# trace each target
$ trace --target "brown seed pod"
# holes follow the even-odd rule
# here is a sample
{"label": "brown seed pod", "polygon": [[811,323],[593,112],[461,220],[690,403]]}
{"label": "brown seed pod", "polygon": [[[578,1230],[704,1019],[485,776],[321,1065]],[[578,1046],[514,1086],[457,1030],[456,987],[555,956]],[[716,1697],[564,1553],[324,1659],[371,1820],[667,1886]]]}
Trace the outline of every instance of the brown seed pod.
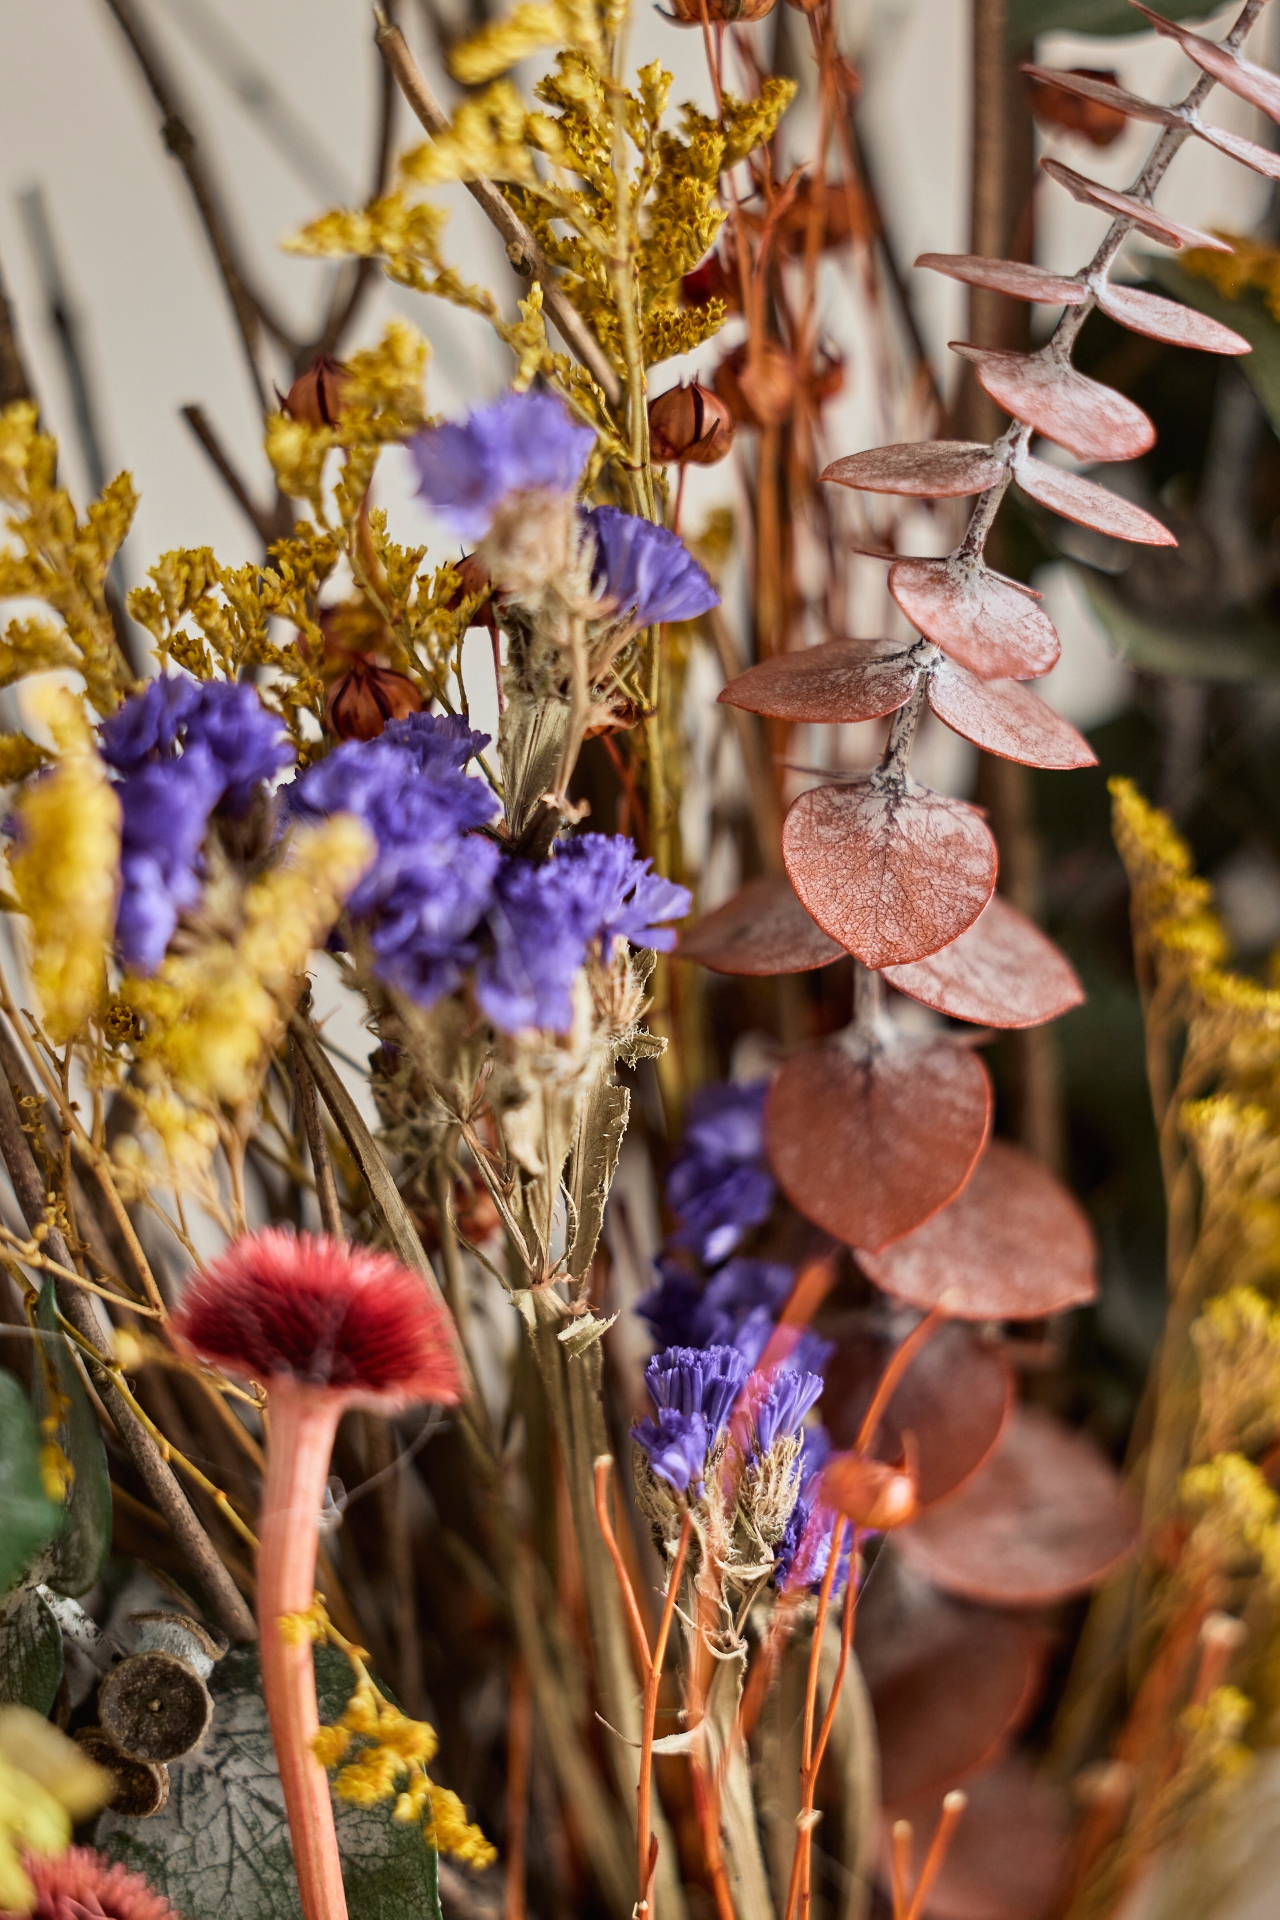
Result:
{"label": "brown seed pod", "polygon": [[[766,17],[773,9],[776,0],[706,0],[706,18],[713,23],[748,24]],[[677,25],[701,26],[704,16],[701,0],[672,0],[673,12],[667,16]]]}
{"label": "brown seed pod", "polygon": [[[1108,147],[1122,134],[1127,123],[1127,114],[1101,99],[1084,97],[1044,79],[1029,78],[1033,114],[1042,130],[1078,134],[1098,148]],[[1074,76],[1112,86],[1118,84],[1118,74],[1113,70],[1074,68],[1068,71],[1068,77]]]}
{"label": "brown seed pod", "polygon": [[370,740],[381,734],[388,722],[421,711],[422,694],[408,677],[367,659],[355,661],[351,668],[331,685],[326,700],[326,722],[331,732],[343,740]]}
{"label": "brown seed pod", "polygon": [[729,312],[741,311],[741,278],[736,265],[736,257],[731,253],[722,254],[714,249],[697,267],[683,277],[681,283],[681,301],[686,308],[704,308],[714,299],[721,299]]}
{"label": "brown seed pod", "polygon": [[750,342],[744,342],[721,361],[713,377],[714,390],[726,404],[734,422],[739,425],[762,427],[780,424],[790,412],[795,397],[796,375],[790,355],[777,343],[765,342],[756,346],[753,353]]}
{"label": "brown seed pod", "polygon": [[911,1522],[918,1511],[917,1474],[908,1461],[895,1466],[852,1451],[833,1455],[824,1469],[821,1487],[822,1502],[852,1520],[855,1527],[880,1532]]}
{"label": "brown seed pod", "polygon": [[723,399],[696,381],[689,386],[679,385],[649,402],[648,413],[651,456],[657,464],[714,464],[727,455],[733,443],[734,425],[729,409]]}
{"label": "brown seed pod", "polygon": [[111,1792],[106,1804],[110,1810],[130,1818],[145,1818],[160,1813],[167,1803],[170,1781],[165,1764],[140,1760],[122,1753],[107,1733],[101,1727],[85,1727],[77,1730],[72,1737],[92,1761],[108,1774],[112,1782]]}
{"label": "brown seed pod", "polygon": [[205,1682],[215,1662],[226,1652],[227,1642],[187,1616],[159,1611],[131,1615],[131,1622],[138,1630],[138,1649],[104,1678],[99,1689],[99,1713],[103,1728],[125,1757],[155,1763],[173,1760],[195,1747],[207,1731],[214,1707]]}
{"label": "brown seed pod", "polygon": [[315,428],[336,426],[342,412],[351,380],[350,369],[328,355],[322,354],[293,383],[281,402],[282,409],[291,419]]}

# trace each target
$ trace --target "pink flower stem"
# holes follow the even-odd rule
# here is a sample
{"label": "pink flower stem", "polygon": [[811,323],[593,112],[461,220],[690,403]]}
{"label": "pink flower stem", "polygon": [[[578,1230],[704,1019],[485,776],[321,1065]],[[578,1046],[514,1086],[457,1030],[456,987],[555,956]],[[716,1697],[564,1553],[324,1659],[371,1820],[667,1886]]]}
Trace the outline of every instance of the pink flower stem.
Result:
{"label": "pink flower stem", "polygon": [[269,1386],[270,1430],[258,1566],[257,1602],[263,1687],[288,1818],[304,1920],[346,1920],[347,1910],[327,1775],[311,1747],[319,1725],[311,1640],[304,1634],[297,1645],[281,1629],[281,1616],[306,1613],[314,1598],[319,1519],[342,1402],[341,1394],[276,1375]]}

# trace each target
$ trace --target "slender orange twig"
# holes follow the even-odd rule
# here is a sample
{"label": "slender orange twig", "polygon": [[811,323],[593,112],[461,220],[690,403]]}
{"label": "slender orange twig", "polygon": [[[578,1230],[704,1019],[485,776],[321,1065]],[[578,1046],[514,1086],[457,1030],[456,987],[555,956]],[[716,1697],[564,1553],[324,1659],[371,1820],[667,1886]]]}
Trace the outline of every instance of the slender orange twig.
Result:
{"label": "slender orange twig", "polygon": [[594,1501],[597,1520],[615,1571],[622,1597],[628,1624],[642,1676],[647,1675],[651,1659],[647,1635],[640,1609],[608,1514],[607,1493],[613,1462],[610,1455],[601,1455],[593,1462]]}
{"label": "slender orange twig", "polygon": [[892,1830],[892,1890],[893,1920],[906,1920],[913,1829],[910,1821],[901,1819],[894,1822]]}
{"label": "slender orange twig", "polygon": [[920,1920],[925,1904],[945,1861],[955,1829],[967,1804],[967,1796],[961,1790],[953,1790],[944,1797],[941,1812],[925,1861],[918,1878],[904,1920]]}
{"label": "slender orange twig", "polygon": [[892,1355],[880,1379],[855,1441],[853,1451],[861,1455],[871,1445],[889,1402],[911,1361],[946,1317],[941,1307],[935,1306],[909,1333]]}
{"label": "slender orange twig", "polygon": [[645,1680],[639,1777],[637,1793],[637,1838],[639,1883],[641,1895],[637,1913],[645,1916],[651,1909],[652,1884],[657,1862],[657,1836],[651,1836],[653,1748],[659,1693],[667,1644],[674,1615],[679,1586],[692,1533],[692,1515],[686,1512],[670,1571],[663,1612]]}
{"label": "slender orange twig", "polygon": [[829,1556],[820,1591],[809,1660],[803,1729],[801,1774],[802,1804],[797,1820],[797,1835],[784,1920],[795,1920],[803,1894],[807,1894],[807,1877],[813,1821],[813,1791],[816,1780],[816,1770],[813,1765],[815,1720],[822,1645],[831,1592],[838,1566],[847,1520],[841,1515],[834,1526]]}

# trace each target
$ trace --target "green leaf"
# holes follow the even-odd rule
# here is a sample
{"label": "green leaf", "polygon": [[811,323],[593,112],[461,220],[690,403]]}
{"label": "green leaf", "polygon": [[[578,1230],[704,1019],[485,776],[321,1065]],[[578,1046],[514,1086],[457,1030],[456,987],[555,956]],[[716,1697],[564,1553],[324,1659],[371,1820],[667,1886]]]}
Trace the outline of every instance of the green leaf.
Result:
{"label": "green leaf", "polygon": [[1171,620],[1161,621],[1126,604],[1103,574],[1077,565],[1076,572],[1099,619],[1118,653],[1138,668],[1162,675],[1237,684],[1280,677],[1280,627],[1255,613],[1243,611],[1214,622],[1181,625]]}
{"label": "green leaf", "polygon": [[0,1703],[22,1705],[46,1716],[53,1704],[63,1672],[63,1643],[60,1627],[48,1605],[34,1588],[20,1588],[11,1596],[0,1614]]}
{"label": "green leaf", "polygon": [[7,1594],[36,1555],[52,1538],[62,1521],[62,1508],[45,1493],[40,1472],[40,1439],[37,1425],[19,1381],[9,1372],[0,1372],[0,1595]]}
{"label": "green leaf", "polygon": [[1274,430],[1280,434],[1280,325],[1267,307],[1263,293],[1257,288],[1244,289],[1236,298],[1227,298],[1216,287],[1171,259],[1152,258],[1145,263],[1150,276],[1175,297],[1235,330],[1250,342],[1252,351],[1238,360]]}
{"label": "green leaf", "polygon": [[[66,1338],[59,1328],[53,1278],[48,1279],[41,1291],[34,1316],[37,1328],[46,1336],[42,1343],[46,1363],[53,1368],[59,1390],[68,1404],[56,1429],[56,1440],[75,1472],[67,1504],[65,1523],[44,1561],[43,1582],[61,1594],[82,1595],[95,1584],[110,1553],[112,1530],[112,1507],[108,1466],[100,1427]],[[44,1367],[35,1366],[32,1397],[38,1419],[42,1419],[51,1411],[51,1397]]]}
{"label": "green leaf", "polygon": [[[171,1793],[165,1810],[146,1819],[130,1819],[108,1811],[98,1821],[95,1840],[111,1857],[144,1874],[188,1920],[300,1920],[301,1911],[280,1784],[261,1691],[256,1650],[233,1651],[218,1664],[209,1682],[216,1706],[211,1729],[200,1747],[170,1763]],[[441,1920],[435,1852],[415,1826],[393,1822],[391,1801],[368,1809],[334,1801],[350,1920]],[[319,1648],[315,1657],[321,1721],[337,1719],[354,1686],[349,1662],[333,1649]]]}
{"label": "green leaf", "polygon": [[[1067,31],[1093,35],[1131,35],[1149,30],[1145,21],[1126,0],[1009,0],[1006,25],[1007,44],[1017,52],[1027,48],[1038,35],[1054,31]],[[1169,19],[1205,18],[1205,0],[1164,0],[1158,10]]]}

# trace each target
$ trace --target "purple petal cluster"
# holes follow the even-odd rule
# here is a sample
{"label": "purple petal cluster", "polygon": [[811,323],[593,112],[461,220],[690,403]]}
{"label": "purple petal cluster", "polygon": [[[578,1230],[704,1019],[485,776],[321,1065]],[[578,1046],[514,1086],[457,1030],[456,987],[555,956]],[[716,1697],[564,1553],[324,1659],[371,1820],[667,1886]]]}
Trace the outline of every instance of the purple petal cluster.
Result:
{"label": "purple petal cluster", "polygon": [[632,1430],[632,1438],[644,1452],[655,1476],[678,1492],[701,1494],[706,1460],[724,1435],[733,1407],[748,1378],[749,1366],[733,1348],[718,1346],[704,1350],[675,1346],[653,1357],[645,1371],[646,1386],[657,1410],[656,1418],[641,1420]]}
{"label": "purple petal cluster", "polygon": [[125,964],[143,975],[156,971],[182,911],[195,906],[201,891],[200,853],[213,812],[242,816],[258,792],[295,757],[279,718],[267,712],[252,685],[160,676],[103,722],[100,745],[104,761],[122,776],[117,787],[122,809],[121,894],[116,923],[116,943]]}
{"label": "purple petal cluster", "polygon": [[766,1082],[745,1084],[722,1083],[704,1089],[691,1100],[684,1142],[667,1175],[666,1197],[679,1223],[671,1244],[694,1249],[707,1267],[724,1262],[748,1230],[763,1223],[772,1209],[777,1189],[763,1157],[763,1110]]}
{"label": "purple petal cluster", "polygon": [[300,777],[289,791],[290,811],[305,819],[348,810],[362,819],[377,840],[377,858],[348,901],[348,913],[367,933],[378,976],[425,1007],[461,984],[465,971],[473,967],[476,998],[487,1018],[506,1033],[533,1027],[564,1031],[573,1023],[573,981],[594,942],[608,958],[617,939],[669,949],[675,935],[660,922],[683,916],[690,906],[689,892],[654,874],[626,839],[588,834],[561,844],[541,866],[504,856],[498,844],[474,831],[493,820],[498,805],[487,783],[463,770],[488,741],[458,718],[416,714],[388,725],[374,741],[345,743]]}
{"label": "purple petal cluster", "polygon": [[462,541],[475,542],[485,536],[501,503],[512,494],[537,489],[570,495],[575,491],[596,438],[592,428],[575,425],[560,400],[548,393],[510,393],[491,405],[475,410],[464,424],[448,423],[419,432],[407,443],[419,477],[418,493]]}
{"label": "purple petal cluster", "polygon": [[[831,1451],[830,1439],[822,1426],[804,1428],[800,1466],[800,1493],[779,1546],[774,1575],[775,1584],[780,1593],[817,1589],[826,1573],[837,1516],[833,1510],[820,1503],[821,1471]],[[847,1535],[833,1587],[833,1595],[842,1591],[848,1576],[851,1548]]]}
{"label": "purple petal cluster", "polygon": [[619,613],[628,615],[636,627],[692,619],[718,605],[719,595],[677,535],[664,528],[608,505],[589,510],[584,517],[598,543],[592,578],[592,593]]}
{"label": "purple petal cluster", "polygon": [[572,1023],[572,988],[574,977],[592,943],[597,942],[606,961],[618,939],[667,951],[674,945],[674,932],[659,923],[686,915],[691,903],[689,891],[656,875],[625,838],[585,834],[561,844],[545,864],[537,867],[515,861],[505,863],[498,877],[489,922],[494,944],[476,969],[476,996],[486,1016],[505,1032],[536,1026],[564,1032]]}
{"label": "purple petal cluster", "polygon": [[773,1375],[765,1392],[753,1408],[753,1419],[756,1453],[761,1456],[769,1453],[777,1442],[795,1436],[808,1412],[822,1395],[824,1383],[820,1374],[783,1368]]}

